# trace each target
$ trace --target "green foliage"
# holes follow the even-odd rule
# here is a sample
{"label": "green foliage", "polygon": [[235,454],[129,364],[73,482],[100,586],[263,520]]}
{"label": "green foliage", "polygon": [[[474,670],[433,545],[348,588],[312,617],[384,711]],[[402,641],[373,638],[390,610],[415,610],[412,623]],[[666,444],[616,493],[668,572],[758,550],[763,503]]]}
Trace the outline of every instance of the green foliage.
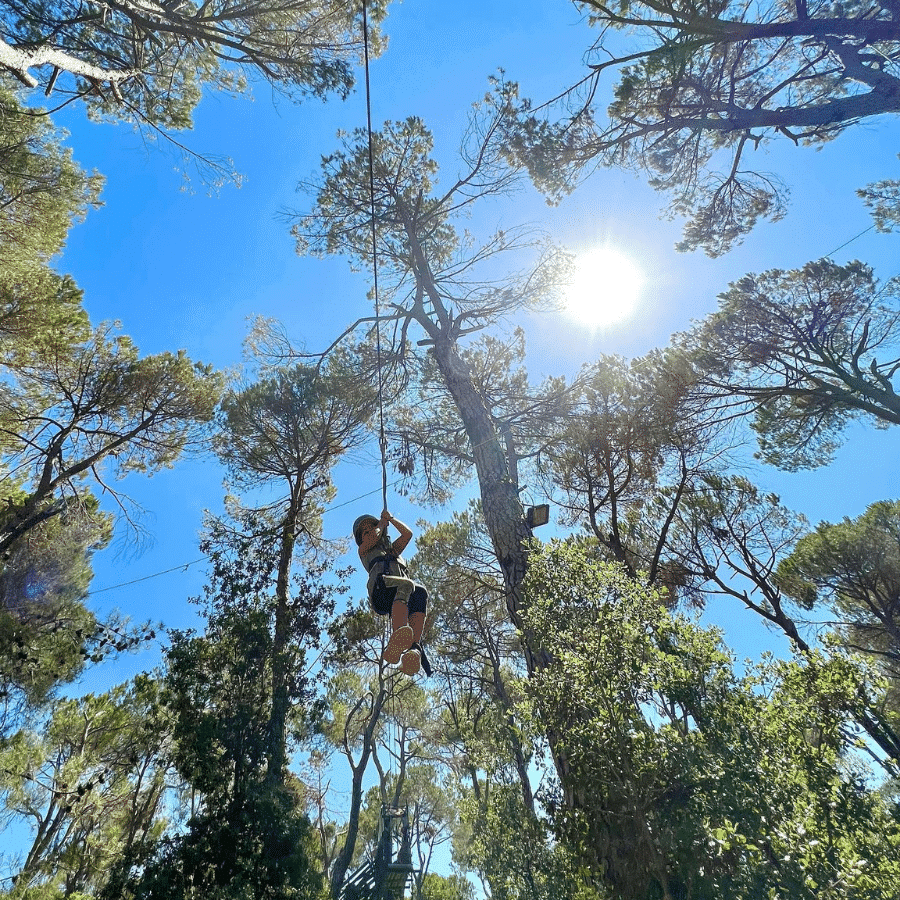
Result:
{"label": "green foliage", "polygon": [[107,481],[135,472],[150,473],[173,464],[186,451],[197,448],[206,437],[221,390],[222,377],[207,366],[193,363],[183,351],[141,357],[132,342],[106,325],[73,344],[70,333],[52,334],[38,346],[25,346],[9,370],[10,379],[5,386],[6,406],[0,420],[0,444],[6,471],[35,473],[25,485],[0,472],[0,490],[25,489],[20,503],[8,504],[0,524],[0,549],[5,550],[46,519],[56,515],[70,503],[89,508],[93,498],[85,483],[95,482],[126,503]]}
{"label": "green foliage", "polygon": [[[418,117],[387,123],[372,135],[376,241],[384,305],[397,304],[386,319],[406,323],[396,331],[389,354],[399,362],[413,349],[404,344],[410,322],[415,321],[432,341],[439,335],[442,341],[452,341],[500,322],[513,310],[552,305],[557,299],[569,258],[549,247],[527,271],[498,277],[494,259],[499,253],[543,244],[521,229],[500,230],[479,246],[458,224],[478,200],[514,191],[520,175],[505,165],[499,127],[505,110],[492,107],[477,109],[462,152],[464,171],[446,190],[440,190],[432,134]],[[369,134],[364,128],[342,135],[343,148],[323,158],[321,177],[300,187],[316,196],[314,208],[292,227],[299,251],[317,254],[345,254],[353,265],[367,265],[372,250],[370,226],[372,214],[368,173]]]}
{"label": "green foliage", "polygon": [[[306,733],[319,710],[305,657],[306,650],[318,644],[323,619],[333,612],[333,590],[320,584],[321,572],[314,570],[297,579],[287,627],[289,639],[280,649],[290,675],[283,684],[276,683],[276,601],[271,580],[277,556],[262,546],[258,535],[231,532],[219,521],[205,544],[213,559],[213,578],[206,590],[207,627],[204,634],[172,632],[162,695],[172,737],[172,762],[198,804],[183,834],[136,846],[131,854],[123,857],[104,895],[109,900],[204,896],[233,900],[312,900],[321,896],[322,876],[314,861],[318,848],[306,813],[307,793],[297,777],[281,770],[287,743]],[[286,735],[273,713],[278,690],[284,690],[288,709]],[[276,759],[272,744],[281,743]]]}
{"label": "green foliage", "polygon": [[568,842],[554,840],[545,821],[524,809],[520,790],[514,785],[497,784],[488,790],[483,802],[477,803],[470,797],[459,801],[460,813],[468,829],[465,841],[457,843],[456,856],[457,862],[474,871],[489,885],[493,900],[553,900],[562,896],[575,900],[599,900],[602,896],[591,886],[584,870],[578,863]]}
{"label": "green foliage", "polygon": [[12,609],[0,609],[0,733],[4,733],[29,708],[35,708],[45,703],[52,689],[73,679],[83,667],[86,655],[86,641],[96,627],[95,617],[80,602],[69,600],[54,602],[48,609],[39,603],[24,603]]}
{"label": "green foliage", "polygon": [[[199,548],[208,555],[211,565],[210,577],[201,601],[208,619],[207,633],[201,640],[224,641],[223,649],[236,641],[246,640],[259,644],[259,652],[267,653],[263,631],[266,627],[272,632],[279,602],[274,585],[279,564],[279,549],[272,537],[278,533],[266,514],[255,510],[241,510],[238,519],[210,517]],[[295,673],[306,669],[304,655],[308,649],[320,647],[327,624],[334,612],[335,597],[347,589],[339,579],[347,573],[339,570],[337,583],[328,579],[331,572],[328,560],[313,561],[306,557],[300,567],[291,573],[289,584],[291,594],[286,623],[288,635],[289,666],[295,675],[292,681],[295,702],[306,702],[311,682]],[[253,617],[251,629],[243,636],[240,616]],[[179,639],[189,640],[192,635],[179,633]],[[301,553],[309,549],[306,545],[301,545]]]}
{"label": "green foliage", "polygon": [[196,367],[181,353],[141,358],[128,338],[114,335],[109,325],[92,332],[77,285],[47,268],[50,259],[61,250],[69,227],[97,203],[101,179],[81,172],[61,145],[62,137],[39,112],[22,106],[4,78],[0,83],[0,328],[0,612],[8,638],[0,648],[6,702],[11,681],[29,703],[38,702],[52,686],[75,675],[83,658],[97,655],[89,646],[95,624],[79,603],[91,580],[90,554],[109,543],[112,517],[99,511],[90,481],[127,502],[106,480],[136,471],[149,472],[170,464],[199,437],[212,415],[221,384],[219,377],[204,367]]}
{"label": "green foliage", "polygon": [[112,863],[142,842],[156,837],[161,831],[162,798],[165,782],[167,733],[164,720],[158,715],[156,681],[141,676],[133,684],[120,686],[106,694],[59,701],[41,728],[19,731],[0,744],[0,791],[5,815],[29,822],[31,842],[14,877],[11,898],[68,897],[81,891],[90,896],[105,883]]}
{"label": "green foliage", "polygon": [[417,538],[416,564],[432,588],[437,621],[436,638],[446,682],[440,711],[442,755],[451,762],[457,785],[453,835],[454,861],[466,871],[477,873],[494,897],[517,898],[594,897],[565,846],[555,843],[536,807],[531,778],[537,778],[535,746],[540,746],[533,723],[524,721],[516,707],[526,690],[520,640],[507,618],[500,572],[477,504],[473,502],[467,511],[455,514],[452,519],[424,531]]}
{"label": "green foliage", "polygon": [[154,846],[151,854],[138,856],[118,867],[100,900],[187,900],[199,896],[213,900],[319,900],[323,897],[321,876],[312,864],[315,851],[311,826],[302,811],[302,798],[289,786],[266,786],[258,785],[238,802],[223,808],[215,808],[192,818],[184,835],[165,838]]}
{"label": "green foliage", "polygon": [[838,524],[821,523],[816,530],[800,539],[791,554],[778,566],[777,579],[779,586],[791,596],[811,602],[820,600],[828,603],[839,617],[837,625],[843,642],[870,657],[890,680],[895,728],[900,722],[900,501],[884,501],[870,505],[864,514],[853,520],[846,518]]}
{"label": "green foliage", "polygon": [[701,398],[707,407],[718,406],[720,413],[734,405],[753,415],[762,458],[789,471],[823,465],[830,460],[848,421],[864,418],[880,427],[900,423],[900,404],[892,385],[893,363],[884,361],[896,344],[896,329],[900,314],[895,280],[879,285],[870,267],[859,262],[837,265],[826,258],[789,271],[773,270],[741,278],[720,296],[720,309],[679,340],[695,361]]}
{"label": "green foliage", "polygon": [[452,746],[455,763],[465,781],[476,780],[471,789],[478,791],[478,779],[505,781],[517,777],[525,782],[523,789],[532,792],[527,771],[531,753],[530,740],[512,714],[514,698],[520,695],[524,675],[519,637],[509,620],[503,594],[502,579],[478,503],[472,502],[466,511],[455,513],[451,520],[424,530],[417,537],[416,570],[431,589],[431,614],[435,624],[434,642],[452,687],[446,696],[441,711],[443,741]]}
{"label": "green foliage", "polygon": [[[68,276],[60,276],[42,266],[34,266],[17,271],[11,270],[0,262],[0,364],[12,371],[28,365],[33,361],[35,354],[45,354],[51,358],[54,351],[65,345],[66,340],[73,343],[87,339],[90,332],[87,316],[82,306],[82,293]],[[11,411],[5,411],[0,417],[5,430],[13,420],[9,418]],[[0,449],[5,448],[7,441],[5,433],[0,433]],[[5,399],[11,386],[5,384],[1,390]],[[7,403],[13,403],[11,392]]]}
{"label": "green foliage", "polygon": [[665,610],[657,596],[579,543],[556,543],[533,554],[528,577],[528,623],[546,636],[553,662],[529,683],[533,717],[546,731],[552,752],[565,754],[569,767],[546,799],[558,836],[618,898],[697,897],[889,898],[900,889],[900,824],[896,809],[869,786],[849,752],[844,730],[857,698],[858,668],[846,659],[815,654],[796,662],[765,661],[739,678],[717,635]]}
{"label": "green foliage", "polygon": [[856,191],[870,209],[878,231],[883,232],[889,232],[895,230],[900,224],[900,179],[884,179]]}
{"label": "green foliage", "polygon": [[[456,799],[449,790],[440,766],[416,760],[425,755],[426,746],[430,759],[440,752],[440,743],[428,742],[421,728],[428,732],[428,724],[420,721],[418,729],[410,729],[407,724],[409,717],[400,710],[393,723],[389,723],[388,734],[396,730],[403,731],[401,751],[403,758],[397,767],[400,771],[379,771],[379,782],[366,791],[359,817],[359,827],[361,839],[357,843],[351,864],[354,868],[364,860],[375,858],[382,822],[382,806],[386,803],[392,807],[408,809],[411,818],[413,862],[419,872],[426,870],[437,847],[448,842],[457,823]],[[421,716],[423,720],[431,710],[423,705]],[[436,736],[437,729],[431,729],[431,737]],[[400,835],[393,846],[396,853]],[[388,745],[387,753],[393,749]]]}
{"label": "green foliage", "polygon": [[[230,501],[231,512],[245,527],[230,534],[223,522],[213,525],[221,540],[213,548],[218,585],[241,604],[249,599],[243,590],[266,590],[260,578],[272,574],[275,600],[266,609],[272,620],[271,673],[271,700],[267,762],[270,780],[279,778],[285,769],[288,720],[291,704],[304,699],[307,678],[295,675],[304,665],[302,644],[316,645],[326,617],[333,609],[332,593],[319,582],[331,558],[328,553],[324,565],[316,557],[322,549],[321,512],[334,494],[330,471],[340,457],[369,438],[367,424],[375,406],[375,388],[356,376],[352,354],[337,355],[317,368],[302,365],[270,367],[258,342],[265,341],[264,326],[257,326],[250,339],[257,361],[265,364],[263,377],[239,391],[228,392],[221,405],[216,450],[228,468],[233,483],[247,491],[264,487],[274,494],[274,499],[254,510],[241,509],[235,499]],[[222,567],[224,547],[241,552],[228,567],[227,577]],[[307,566],[305,575],[294,574],[296,560]],[[228,600],[221,596],[222,608],[227,609]]]}
{"label": "green foliage", "polygon": [[460,875],[454,874],[446,877],[433,873],[428,873],[424,876],[421,894],[422,900],[475,900],[475,891],[473,885]]}
{"label": "green foliage", "polygon": [[[47,60],[62,73],[54,89],[64,94],[81,93],[93,118],[145,122],[161,127],[190,128],[192,113],[205,89],[246,93],[249,79],[262,77],[281,90],[299,97],[305,94],[321,96],[336,92],[346,96],[352,84],[351,61],[360,49],[359,9],[336,0],[292,0],[286,3],[262,0],[249,6],[235,6],[223,0],[202,4],[187,2],[172,8],[159,4],[150,16],[143,7],[129,2],[88,14],[68,0],[29,0],[25,3],[0,5],[0,34],[7,45],[6,59],[22,80],[36,84],[51,77]],[[372,26],[372,52],[378,52],[381,42],[376,25],[384,15],[384,3],[372,2],[369,13]],[[37,60],[43,52],[52,59]]]}
{"label": "green foliage", "polygon": [[[544,470],[552,485],[563,492],[560,502],[566,524],[587,524],[609,554],[632,571],[645,570],[655,580],[666,535],[663,527],[655,530],[648,520],[656,518],[665,523],[683,491],[677,489],[690,475],[693,479],[711,442],[710,433],[684,404],[689,383],[675,375],[659,353],[629,362],[621,357],[605,356],[583,369],[571,390],[572,412],[557,440],[548,446],[544,454]],[[661,491],[670,484],[677,496],[671,505]]]}
{"label": "green foliage", "polygon": [[[92,575],[91,555],[106,545],[111,533],[111,516],[100,513],[92,497],[84,505],[68,504],[56,517],[44,520],[23,535],[5,554],[0,566],[0,737],[25,723],[49,703],[58,687],[72,681],[87,664],[133,648],[154,636],[148,627],[130,628],[115,615],[100,621],[84,602]],[[8,499],[7,509],[14,508],[20,495]]]}
{"label": "green foliage", "polygon": [[[54,131],[47,119],[22,106],[5,76],[0,75],[0,254],[0,367],[16,367],[36,352],[86,338],[90,331],[87,316],[81,305],[81,293],[70,278],[56,274],[48,268],[48,261],[62,249],[70,225],[84,216],[89,207],[97,205],[101,183],[99,176],[87,176],[71,159],[71,153],[61,147],[62,133]],[[12,425],[15,398],[4,370],[0,385],[0,452],[11,444],[6,432]]]}
{"label": "green foliage", "polygon": [[[689,577],[687,596],[698,606],[703,606],[713,598],[729,595],[782,630],[793,642],[796,649],[806,649],[807,645],[789,611],[790,604],[778,589],[773,576],[778,563],[809,526],[805,518],[785,508],[777,495],[765,492],[744,477],[711,471],[698,473],[678,505],[672,524],[671,551]],[[810,605],[802,600],[800,607],[807,611]]]}
{"label": "green foliage", "polygon": [[[372,136],[372,151],[375,162],[375,176],[379,184],[392,185],[376,193],[375,222],[380,247],[393,267],[409,256],[408,238],[403,221],[396,215],[399,208],[419,211],[416,236],[421,244],[427,242],[437,264],[446,264],[459,243],[455,231],[446,224],[447,214],[439,198],[433,196],[439,167],[432,157],[433,137],[420,118],[410,117],[404,121],[390,122]],[[356,261],[365,262],[370,254],[369,237],[365,224],[370,215],[368,177],[368,131],[360,128],[343,135],[343,149],[322,159],[323,176],[314,216],[307,217],[293,229],[301,249],[324,254],[347,253]]]}
{"label": "green foliage", "polygon": [[[149,472],[172,465],[181,453],[200,439],[203,427],[210,421],[219,398],[222,376],[202,364],[194,364],[183,351],[143,357],[128,337],[114,334],[111,326],[102,326],[78,346],[55,346],[14,368],[19,387],[14,403],[20,416],[18,440],[22,445],[52,424],[51,413],[67,427],[51,434],[57,441],[45,441],[35,458],[42,461],[49,456],[52,474],[59,480],[59,473],[75,468],[73,475],[79,475],[101,459],[114,458],[116,477],[133,472]],[[61,443],[66,458],[78,461],[68,467],[56,465],[52,453]]]}
{"label": "green foliage", "polygon": [[[715,444],[686,404],[694,375],[684,355],[653,355],[633,365],[609,356],[581,374],[577,390],[556,379],[532,388],[523,367],[524,336],[465,338],[519,309],[552,301],[566,259],[548,253],[532,271],[493,281],[478,271],[496,252],[525,245],[522,235],[501,231],[476,248],[456,217],[477,199],[513,189],[517,176],[503,168],[502,120],[515,100],[514,87],[502,85],[494,117],[475,117],[465,175],[442,189],[430,132],[418,118],[390,124],[374,135],[376,235],[394,341],[385,351],[391,401],[413,387],[391,424],[402,446],[399,469],[410,476],[418,457],[431,496],[447,496],[477,462],[489,525],[476,507],[421,535],[417,563],[432,591],[444,680],[432,694],[385,674],[374,618],[354,609],[335,626],[327,714],[309,677],[307,658],[334,606],[319,570],[293,573],[295,551],[310,559],[336,459],[363,441],[373,402],[371,347],[365,342],[329,367],[263,365],[257,381],[230,391],[219,409],[217,449],[238,489],[286,489],[264,508],[242,509],[234,499],[203,542],[212,562],[205,634],[173,633],[159,709],[150,680],[132,695],[59,702],[42,729],[0,732],[9,813],[55,823],[12,892],[18,898],[290,900],[319,900],[338,833],[357,856],[385,797],[417,801],[425,857],[454,829],[455,863],[479,874],[494,900],[893,899],[900,893],[900,815],[888,789],[875,791],[850,739],[874,682],[847,654],[811,652],[799,662],[765,662],[740,676],[718,635],[664,609],[678,588],[698,591],[763,546],[773,566],[796,524],[770,496],[704,468]],[[90,582],[90,557],[110,536],[91,489],[130,472],[154,472],[208,439],[223,380],[179,353],[145,358],[107,326],[91,332],[76,284],[46,268],[70,225],[96,202],[100,183],[74,166],[56,134],[0,86],[0,127],[14,138],[0,148],[0,542],[0,674],[11,724],[108,647],[124,649],[132,639],[100,626],[80,602]],[[713,96],[731,77],[736,107],[766,95],[768,72],[799,64],[815,75],[783,87],[799,108],[842,99],[844,77],[816,70],[821,42],[757,44],[725,32],[751,9],[716,1],[654,7],[661,41],[623,71],[600,143],[590,108],[563,129],[527,116],[512,145],[554,192],[591,156],[646,168],[656,188],[675,192],[673,213],[692,215],[685,243],[719,254],[762,218],[782,215],[781,185],[752,173],[721,179],[703,174],[723,149],[739,162],[751,125],[690,121],[687,92]],[[895,297],[863,266],[824,263],[747,278],[732,286],[690,350],[718,401],[752,406],[765,458],[787,467],[821,462],[852,415],[894,421],[892,370],[880,360],[896,329]],[[0,8],[0,40],[22,52],[43,46],[50,26],[58,49],[72,58],[60,84],[88,86],[79,65],[110,67],[87,102],[101,119],[129,115],[167,127],[187,127],[205,85],[243,92],[243,71],[262,71],[274,84],[320,95],[349,86],[347,43],[358,9],[335,2],[159,7],[150,21],[127,1],[104,12],[30,1]],[[825,554],[802,541],[778,583],[809,607],[823,590],[847,616],[846,639],[894,664],[896,534],[874,520]],[[314,211],[294,229],[301,248],[369,261],[368,135],[360,128],[325,160]],[[359,796],[370,752],[381,777],[345,830],[320,815],[320,846],[304,811],[312,797],[283,761],[313,731],[347,755]],[[537,453],[576,522],[586,518],[604,550],[585,540],[524,553],[518,468]],[[196,805],[180,833],[159,834],[164,762],[170,760]],[[467,880],[427,875],[419,885],[422,899],[473,900]],[[894,184],[884,181],[866,197],[886,223],[893,214]],[[539,636],[540,662],[526,678],[521,636]],[[518,580],[530,566],[528,617],[518,620]],[[785,627],[776,602],[759,583],[762,614]],[[824,141],[845,126],[821,121],[803,137]],[[849,560],[855,565],[851,587],[825,580]],[[668,594],[655,594],[634,580],[643,568]],[[635,20],[649,8],[624,1],[613,10]],[[606,25],[610,10],[587,2],[590,22]],[[74,738],[85,716],[100,724],[79,745]],[[408,340],[416,325],[432,349],[420,354]],[[384,751],[396,752],[400,773],[383,771]],[[542,764],[548,769],[537,797],[530,782]],[[340,883],[350,856],[342,850],[333,886]],[[796,25],[787,6],[770,23]],[[448,771],[457,779],[458,805],[447,790]],[[697,26],[690,38],[678,33],[686,16]]]}
{"label": "green foliage", "polygon": [[204,637],[174,631],[171,646],[166,653],[167,663],[165,700],[173,718],[173,759],[181,776],[217,805],[226,805],[229,797],[245,795],[255,781],[261,781],[265,766],[267,712],[271,697],[270,667],[272,642],[267,615],[261,610],[222,613],[212,621]]}
{"label": "green foliage", "polygon": [[[461,359],[470,374],[473,386],[508,447],[513,447],[520,479],[533,471],[530,466],[558,442],[563,425],[573,413],[573,389],[564,378],[548,378],[539,384],[532,383],[525,366],[526,347],[525,332],[517,326],[508,337],[481,333],[460,351]],[[419,363],[405,395],[391,409],[390,431],[400,440],[403,454],[397,468],[405,477],[404,490],[434,501],[444,501],[471,476],[473,455],[456,400],[433,357],[424,357]]]}
{"label": "green foliage", "polygon": [[[43,327],[60,326],[64,320],[49,319],[43,303],[35,301],[34,294],[49,298],[54,292],[29,284],[28,279],[43,280],[35,274],[62,249],[70,226],[84,217],[89,208],[97,206],[103,179],[95,173],[89,176],[73,162],[70,151],[60,145],[66,133],[55,130],[47,117],[23,106],[7,75],[0,74],[0,228],[0,342],[10,333],[13,316],[17,326],[38,335]],[[83,318],[76,302],[73,312]]]}
{"label": "green foliage", "polygon": [[[171,645],[166,653],[165,700],[173,718],[174,762],[183,778],[212,803],[221,807],[249,792],[254,784],[267,780],[272,727],[274,620],[275,603],[270,591],[256,595],[243,593],[249,582],[237,583],[240,593],[233,593],[232,570],[254,565],[249,555],[226,565],[220,549],[215,579],[207,591],[207,627],[204,635],[173,631]],[[299,581],[288,627],[290,639],[284,650],[290,677],[285,685],[290,712],[288,723],[293,734],[302,734],[321,711],[315,701],[316,685],[307,672],[306,651],[319,645],[323,620],[333,612],[333,589],[318,582],[322,574],[312,571]],[[270,568],[262,570],[263,576],[272,574]]]}
{"label": "green foliage", "polygon": [[[0,572],[0,608],[11,610],[39,604],[48,609],[63,601],[79,600],[87,593],[92,574],[90,562],[93,553],[107,546],[112,534],[112,515],[100,512],[95,498],[89,498],[84,504],[68,503],[52,518],[44,520],[23,535],[5,554]],[[5,515],[0,512],[0,522],[6,524],[24,500],[22,492],[0,499],[0,504],[5,500]]]}
{"label": "green foliage", "polygon": [[328,499],[329,471],[338,458],[368,437],[367,423],[375,407],[375,387],[360,382],[350,360],[330,363],[325,369],[300,365],[280,368],[238,391],[231,391],[223,398],[216,448],[237,484],[248,489],[277,480],[289,490],[296,487],[311,498]]}

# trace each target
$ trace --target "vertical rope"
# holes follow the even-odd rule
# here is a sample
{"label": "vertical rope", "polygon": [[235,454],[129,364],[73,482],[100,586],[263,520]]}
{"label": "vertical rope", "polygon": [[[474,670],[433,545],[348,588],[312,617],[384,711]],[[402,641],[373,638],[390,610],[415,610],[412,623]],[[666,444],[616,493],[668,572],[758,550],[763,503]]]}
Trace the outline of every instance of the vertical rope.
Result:
{"label": "vertical rope", "polygon": [[[380,305],[378,285],[378,267],[374,186],[373,134],[371,108],[371,96],[368,31],[367,0],[362,0],[363,37],[368,149],[368,171],[370,202],[370,216],[376,343],[376,354],[379,424],[379,443],[381,459],[382,481],[382,508],[387,510],[387,476],[386,441],[384,424],[382,359],[380,333]],[[396,699],[394,676],[391,676],[389,691],[391,710],[395,731],[395,742],[399,750],[399,729],[396,713]],[[393,760],[389,750],[388,765],[389,776],[393,774]],[[386,629],[390,629],[390,615],[385,622]]]}
{"label": "vertical rope", "polygon": [[379,422],[379,440],[382,474],[382,508],[387,510],[387,476],[386,443],[383,406],[383,383],[380,332],[380,306],[378,286],[378,268],[374,187],[373,136],[371,108],[371,100],[367,6],[366,0],[362,0],[363,36],[368,146],[368,170],[370,201],[370,213],[374,296],[375,310],[376,351]]}

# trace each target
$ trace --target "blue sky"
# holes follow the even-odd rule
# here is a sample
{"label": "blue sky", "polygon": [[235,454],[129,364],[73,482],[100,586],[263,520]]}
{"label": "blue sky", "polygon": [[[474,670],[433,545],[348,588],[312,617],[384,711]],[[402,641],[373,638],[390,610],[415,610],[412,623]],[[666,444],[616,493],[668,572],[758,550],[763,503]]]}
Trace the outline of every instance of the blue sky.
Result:
{"label": "blue sky", "polygon": [[[292,336],[312,349],[325,347],[351,320],[368,313],[369,273],[353,273],[342,259],[298,258],[281,212],[306,207],[310,199],[296,193],[297,182],[315,174],[320,157],[336,147],[335,131],[363,126],[366,112],[360,88],[348,101],[309,101],[297,107],[259,84],[254,100],[208,96],[197,110],[195,130],[178,137],[197,152],[231,157],[245,181],[240,189],[227,185],[211,197],[197,180],[184,192],[177,155],[126,127],[89,124],[74,106],[57,119],[69,129],[76,160],[107,177],[102,207],[73,229],[58,268],[72,274],[85,292],[85,304],[94,322],[116,318],[144,353],[185,348],[191,357],[225,368],[239,365],[248,318],[261,314],[283,320]],[[857,257],[873,264],[883,278],[893,273],[900,236],[864,232],[871,223],[854,190],[873,179],[897,176],[897,131],[894,122],[874,122],[816,152],[787,146],[757,151],[794,189],[789,215],[777,224],[763,223],[737,250],[718,260],[673,251],[681,225],[659,219],[666,201],[631,174],[601,170],[559,207],[550,207],[532,190],[482,208],[470,224],[474,230],[533,223],[576,253],[604,244],[626,250],[642,267],[646,281],[639,309],[631,319],[593,334],[559,314],[524,317],[532,375],[570,374],[600,353],[642,354],[715,308],[717,293],[745,272],[794,267],[829,253],[839,262]],[[394,3],[384,27],[390,39],[385,55],[372,63],[373,121],[420,115],[435,134],[436,153],[449,180],[456,171],[455,155],[471,104],[487,91],[487,77],[501,67],[531,96],[544,99],[576,79],[592,35],[568,2],[488,0],[440,4],[427,0]],[[211,461],[190,460],[151,478],[130,478],[124,487],[145,509],[150,542],[139,552],[121,545],[96,556],[95,601],[101,610],[117,608],[138,621],[150,618],[178,628],[196,623],[196,609],[186,602],[203,584],[203,565],[183,566],[199,558],[197,539],[204,508],[219,509],[223,475]],[[832,467],[788,476],[763,467],[752,476],[814,522],[858,515],[872,501],[894,497],[900,435],[854,426]],[[343,466],[337,471],[338,505],[325,518],[327,536],[345,535],[356,514],[380,506],[378,462]],[[738,655],[755,654],[766,644],[783,647],[749,615],[722,601],[708,616],[725,628]],[[86,680],[85,687],[122,679],[155,663],[156,651],[128,658]],[[406,521],[437,520],[448,511],[415,508],[398,499],[392,510]],[[126,587],[108,588],[175,567],[176,571]]]}

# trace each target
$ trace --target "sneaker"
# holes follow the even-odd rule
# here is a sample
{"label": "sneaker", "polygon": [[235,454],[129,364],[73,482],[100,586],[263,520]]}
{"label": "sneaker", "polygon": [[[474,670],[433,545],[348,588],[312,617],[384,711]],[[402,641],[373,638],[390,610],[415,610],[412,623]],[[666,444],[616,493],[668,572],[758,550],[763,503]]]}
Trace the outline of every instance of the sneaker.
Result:
{"label": "sneaker", "polygon": [[401,657],[400,668],[403,673],[409,676],[415,675],[419,671],[421,663],[421,655],[418,649],[410,648]]}
{"label": "sneaker", "polygon": [[395,630],[391,635],[387,645],[383,652],[382,657],[384,661],[392,665],[396,665],[400,660],[403,653],[408,650],[413,642],[413,631],[411,627],[407,625]]}

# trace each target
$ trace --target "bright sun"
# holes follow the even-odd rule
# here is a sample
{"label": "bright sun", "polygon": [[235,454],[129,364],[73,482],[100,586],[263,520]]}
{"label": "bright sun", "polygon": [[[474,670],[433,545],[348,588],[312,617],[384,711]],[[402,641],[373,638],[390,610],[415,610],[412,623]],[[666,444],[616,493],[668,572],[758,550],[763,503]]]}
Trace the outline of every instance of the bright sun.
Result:
{"label": "bright sun", "polygon": [[630,316],[637,304],[644,282],[644,275],[638,267],[626,254],[614,249],[603,247],[579,255],[575,262],[575,270],[566,295],[565,307],[567,314],[583,326],[592,330],[624,320]]}

